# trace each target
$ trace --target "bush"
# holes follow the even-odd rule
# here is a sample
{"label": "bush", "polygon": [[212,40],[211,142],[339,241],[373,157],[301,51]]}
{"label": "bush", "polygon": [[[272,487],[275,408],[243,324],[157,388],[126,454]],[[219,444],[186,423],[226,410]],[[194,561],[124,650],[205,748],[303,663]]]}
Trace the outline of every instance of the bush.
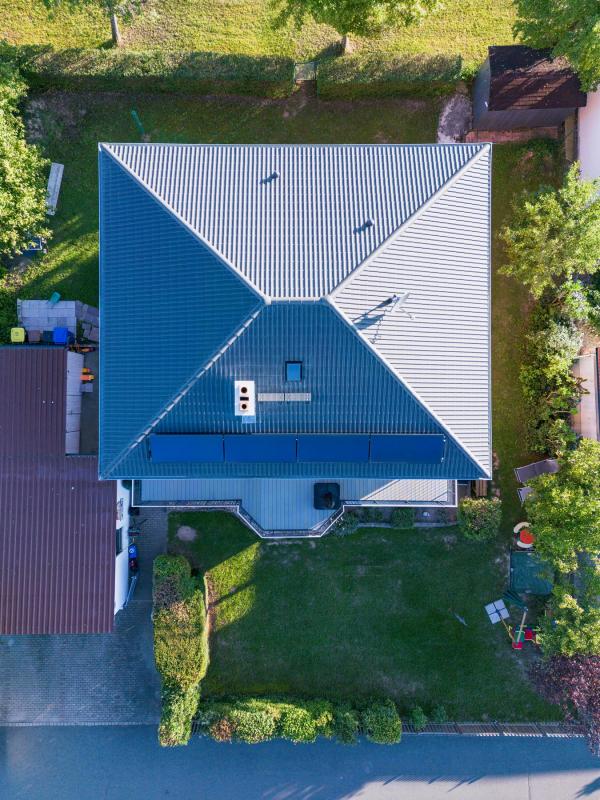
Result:
{"label": "bush", "polygon": [[430,716],[431,722],[437,724],[442,724],[448,722],[448,715],[446,710],[443,705],[439,705],[434,708]]}
{"label": "bush", "polygon": [[360,526],[360,521],[358,517],[355,513],[351,513],[345,512],[339,520],[332,526],[332,532],[339,536],[343,536],[350,535],[357,531]]}
{"label": "bush", "polygon": [[193,719],[198,707],[199,693],[197,686],[193,686],[186,690],[182,690],[174,687],[167,687],[163,685],[161,718],[159,728],[159,741],[162,746],[174,746],[187,744],[191,736]]}
{"label": "bush", "polygon": [[281,716],[279,722],[279,732],[282,737],[296,743],[303,742],[313,742],[316,740],[318,733],[316,722],[314,717],[307,708],[300,705],[286,704],[282,709]]}
{"label": "bush", "polygon": [[376,743],[385,744],[394,744],[400,741],[402,730],[402,724],[396,707],[393,701],[389,699],[387,700],[373,702],[363,710],[361,719],[363,731],[369,740]]}
{"label": "bush", "polygon": [[276,732],[280,711],[273,704],[261,699],[241,699],[234,702],[227,712],[225,717],[231,724],[235,738],[244,742],[253,744],[273,739]]}
{"label": "bush", "polygon": [[152,50],[137,52],[128,50],[75,48],[56,51],[46,47],[21,47],[14,49],[24,75],[32,88],[40,90],[59,89],[70,91],[106,91],[217,94],[244,94],[275,97],[289,96],[293,90],[294,61],[288,58],[267,56],[261,57],[203,52]]}
{"label": "bush", "polygon": [[156,666],[165,684],[185,691],[198,684],[205,675],[208,664],[208,643],[206,625],[206,611],[203,593],[196,580],[192,578],[189,562],[181,556],[158,556],[154,563],[154,609],[153,613],[154,629],[154,651]]}
{"label": "bush", "polygon": [[453,93],[461,76],[461,56],[435,56],[405,55],[385,58],[371,55],[355,55],[326,61],[319,65],[317,77],[317,87],[319,96],[324,99],[340,98],[345,99],[353,99],[362,97],[407,96],[435,96]]}
{"label": "bush", "polygon": [[427,716],[423,710],[420,706],[415,706],[411,711],[409,716],[409,720],[413,727],[417,732],[422,731],[426,727],[428,720]]}
{"label": "bush", "polygon": [[361,518],[366,522],[370,522],[374,523],[383,521],[383,512],[380,508],[372,506],[366,506],[361,509]]}
{"label": "bush", "polygon": [[458,519],[460,530],[466,539],[474,541],[486,541],[494,537],[498,534],[501,522],[501,501],[497,498],[464,498],[460,503],[458,513]]}
{"label": "bush", "polygon": [[415,508],[403,507],[401,508],[397,508],[392,511],[390,518],[390,522],[395,529],[411,529],[414,527],[415,515]]}
{"label": "bush", "polygon": [[576,408],[582,393],[581,383],[570,371],[581,345],[582,337],[574,321],[554,318],[544,307],[533,317],[532,330],[526,337],[525,362],[521,369],[520,380],[526,404],[528,445],[534,451],[555,456],[563,454],[575,443],[576,437],[570,426],[570,417]]}
{"label": "bush", "polygon": [[350,704],[340,704],[334,708],[333,731],[336,738],[343,744],[356,744],[358,740],[359,726],[359,718],[358,713]]}

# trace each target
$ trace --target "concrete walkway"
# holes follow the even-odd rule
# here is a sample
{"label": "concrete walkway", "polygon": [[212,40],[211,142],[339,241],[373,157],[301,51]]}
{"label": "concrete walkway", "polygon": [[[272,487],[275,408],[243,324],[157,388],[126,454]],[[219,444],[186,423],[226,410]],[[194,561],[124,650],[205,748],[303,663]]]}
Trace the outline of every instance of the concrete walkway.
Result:
{"label": "concrete walkway", "polygon": [[137,727],[129,728],[6,728],[0,731],[0,796],[4,800],[151,800],[168,797],[183,800],[344,800],[355,797],[364,800],[565,800],[600,797],[600,762],[591,756],[582,740],[540,739],[492,739],[434,736],[408,736],[400,746],[388,747],[363,743],[356,747],[346,747],[325,741],[302,747],[279,741],[258,746],[217,744],[198,737],[187,748],[159,749],[154,728]]}
{"label": "concrete walkway", "polygon": [[0,725],[132,725],[156,723],[160,713],[160,680],[154,668],[151,611],[152,563],[154,556],[166,548],[166,513],[161,509],[153,509],[143,516],[148,518],[143,526],[144,534],[138,538],[140,569],[140,578],[132,602],[116,616],[114,633],[97,635],[33,636],[0,636]]}

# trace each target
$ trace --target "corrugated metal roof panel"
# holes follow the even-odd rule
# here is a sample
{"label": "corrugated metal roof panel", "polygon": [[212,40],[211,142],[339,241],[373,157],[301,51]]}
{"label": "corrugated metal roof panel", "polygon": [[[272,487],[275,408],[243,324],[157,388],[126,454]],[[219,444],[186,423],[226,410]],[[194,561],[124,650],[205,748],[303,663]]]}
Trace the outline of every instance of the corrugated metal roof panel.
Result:
{"label": "corrugated metal roof panel", "polygon": [[[400,231],[333,296],[333,302],[387,362],[488,473],[491,469],[490,390],[490,349],[489,192],[491,152],[485,148],[462,174]],[[400,298],[395,309],[388,301],[395,296]]]}
{"label": "corrugated metal roof panel", "polygon": [[59,349],[18,347],[0,349],[0,506],[2,513],[0,532],[0,634],[90,633],[112,631],[114,599],[116,489],[113,482],[100,483],[97,479],[97,458],[87,456],[65,456],[66,351]]}
{"label": "corrugated metal roof panel", "polygon": [[319,298],[326,295],[419,208],[479,151],[480,145],[375,145],[337,146],[159,145],[111,144],[102,145],[161,200],[264,294],[273,298]]}
{"label": "corrugated metal roof panel", "polygon": [[105,152],[100,151],[101,328],[100,462],[102,474],[155,420],[262,303],[260,298],[206,246],[176,220]]}

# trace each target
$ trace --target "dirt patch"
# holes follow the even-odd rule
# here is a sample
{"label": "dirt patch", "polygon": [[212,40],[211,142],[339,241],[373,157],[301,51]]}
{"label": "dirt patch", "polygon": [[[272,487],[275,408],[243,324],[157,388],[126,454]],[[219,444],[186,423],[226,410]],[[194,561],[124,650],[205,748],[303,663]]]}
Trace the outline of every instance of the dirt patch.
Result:
{"label": "dirt patch", "polygon": [[195,541],[198,535],[197,530],[187,525],[179,526],[176,532],[176,536],[180,541],[187,542],[191,542]]}
{"label": "dirt patch", "polygon": [[87,112],[86,104],[84,102],[85,95],[62,92],[49,92],[40,96],[32,97],[26,105],[24,118],[25,122],[27,140],[32,143],[39,143],[50,137],[64,139],[72,141],[79,138],[80,122]]}
{"label": "dirt patch", "polygon": [[438,143],[453,143],[463,141],[466,134],[469,130],[471,126],[472,116],[472,109],[470,99],[463,94],[457,93],[449,98],[444,105],[440,116],[437,134],[437,139]]}

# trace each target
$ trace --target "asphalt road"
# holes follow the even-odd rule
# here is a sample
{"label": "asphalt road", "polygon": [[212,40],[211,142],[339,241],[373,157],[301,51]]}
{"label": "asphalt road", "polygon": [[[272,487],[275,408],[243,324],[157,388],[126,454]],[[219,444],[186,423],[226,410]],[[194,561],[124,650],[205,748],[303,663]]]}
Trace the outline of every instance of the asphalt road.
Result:
{"label": "asphalt road", "polygon": [[592,758],[582,740],[408,736],[400,746],[386,747],[363,743],[356,747],[346,747],[325,741],[309,746],[294,746],[282,741],[255,746],[223,745],[197,738],[186,748],[165,750],[158,747],[154,727],[57,727],[51,728],[11,727],[0,729],[0,799],[5,800],[151,800],[162,797],[180,800],[344,800],[351,797],[372,800],[438,800],[569,800],[573,798],[600,797],[600,761]]}

